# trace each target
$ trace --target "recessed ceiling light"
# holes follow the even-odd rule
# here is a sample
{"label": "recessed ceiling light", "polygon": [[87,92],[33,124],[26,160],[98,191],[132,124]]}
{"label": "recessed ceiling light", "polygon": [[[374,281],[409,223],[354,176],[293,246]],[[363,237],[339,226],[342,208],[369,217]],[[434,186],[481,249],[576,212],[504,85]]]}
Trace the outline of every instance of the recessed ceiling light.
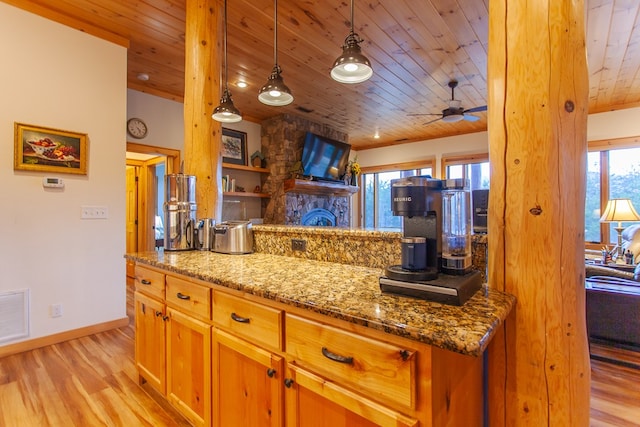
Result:
{"label": "recessed ceiling light", "polygon": [[380,135],[378,131],[376,129],[374,136],[373,135],[374,139],[379,139],[380,137]]}
{"label": "recessed ceiling light", "polygon": [[236,84],[237,87],[241,88],[245,88],[249,85],[244,81],[238,81]]}
{"label": "recessed ceiling light", "polygon": [[148,81],[150,77],[149,76],[148,74],[144,73],[139,73],[137,76],[138,80],[144,81]]}

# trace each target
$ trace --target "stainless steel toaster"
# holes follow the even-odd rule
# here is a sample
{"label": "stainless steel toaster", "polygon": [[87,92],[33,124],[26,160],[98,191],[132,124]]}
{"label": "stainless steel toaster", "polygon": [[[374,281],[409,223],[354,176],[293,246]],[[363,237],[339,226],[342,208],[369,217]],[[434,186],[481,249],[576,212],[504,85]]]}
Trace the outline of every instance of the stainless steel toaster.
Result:
{"label": "stainless steel toaster", "polygon": [[252,225],[250,221],[227,221],[216,224],[213,229],[214,237],[213,252],[231,254],[243,254],[252,253],[254,243]]}

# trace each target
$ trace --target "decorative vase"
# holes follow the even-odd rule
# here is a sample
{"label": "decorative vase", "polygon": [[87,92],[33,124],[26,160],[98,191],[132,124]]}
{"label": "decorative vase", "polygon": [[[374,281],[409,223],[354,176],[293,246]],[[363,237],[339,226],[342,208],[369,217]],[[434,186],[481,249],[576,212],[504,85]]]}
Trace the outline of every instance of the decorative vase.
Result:
{"label": "decorative vase", "polygon": [[358,186],[358,175],[356,174],[352,174],[351,177],[350,185],[354,186]]}

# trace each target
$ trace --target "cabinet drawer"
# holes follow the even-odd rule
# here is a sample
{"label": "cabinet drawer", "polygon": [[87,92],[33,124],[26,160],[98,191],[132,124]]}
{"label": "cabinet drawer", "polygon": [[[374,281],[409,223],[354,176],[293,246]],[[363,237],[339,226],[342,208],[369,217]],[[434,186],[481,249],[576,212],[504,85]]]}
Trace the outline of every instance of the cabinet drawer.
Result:
{"label": "cabinet drawer", "polygon": [[213,319],[216,324],[254,343],[276,349],[281,350],[282,346],[282,311],[255,303],[218,291],[214,291],[214,301],[215,309],[213,313]]}
{"label": "cabinet drawer", "polygon": [[163,300],[165,297],[165,275],[166,274],[137,265],[135,267],[135,288],[140,292],[157,298]]}
{"label": "cabinet drawer", "polygon": [[382,402],[391,401],[410,408],[415,408],[415,399],[416,351],[365,337],[293,315],[286,314],[286,351],[293,357],[296,364],[310,368],[338,383],[342,383],[370,397]]}
{"label": "cabinet drawer", "polygon": [[166,300],[168,305],[178,309],[184,313],[191,314],[207,320],[211,320],[211,288],[182,279],[173,276],[167,275],[166,280]]}

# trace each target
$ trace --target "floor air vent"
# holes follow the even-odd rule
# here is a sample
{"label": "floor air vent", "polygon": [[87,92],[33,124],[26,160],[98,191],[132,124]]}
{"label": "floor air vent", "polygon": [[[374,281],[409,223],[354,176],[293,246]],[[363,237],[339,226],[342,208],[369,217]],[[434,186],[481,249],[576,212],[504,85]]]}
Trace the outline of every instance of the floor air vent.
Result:
{"label": "floor air vent", "polygon": [[20,338],[29,336],[29,289],[18,290],[5,292],[0,293],[0,343],[11,341]]}

